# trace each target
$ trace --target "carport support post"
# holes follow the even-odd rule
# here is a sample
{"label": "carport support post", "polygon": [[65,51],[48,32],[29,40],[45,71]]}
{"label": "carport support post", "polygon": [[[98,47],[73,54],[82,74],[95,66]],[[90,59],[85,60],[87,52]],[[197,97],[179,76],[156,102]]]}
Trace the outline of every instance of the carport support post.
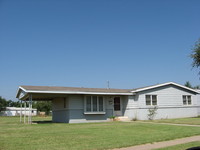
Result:
{"label": "carport support post", "polygon": [[24,101],[24,123],[26,123],[26,101]]}
{"label": "carport support post", "polygon": [[31,115],[30,120],[32,125],[32,94],[31,96]]}
{"label": "carport support post", "polygon": [[30,96],[29,94],[28,107],[28,124],[30,124]]}
{"label": "carport support post", "polygon": [[28,117],[27,123],[29,124],[30,120],[30,100],[28,100],[28,115],[27,113]]}
{"label": "carport support post", "polygon": [[29,118],[28,123],[31,124],[32,124],[32,95],[30,93],[29,98]]}
{"label": "carport support post", "polygon": [[20,124],[22,121],[22,101],[21,99],[20,106]]}

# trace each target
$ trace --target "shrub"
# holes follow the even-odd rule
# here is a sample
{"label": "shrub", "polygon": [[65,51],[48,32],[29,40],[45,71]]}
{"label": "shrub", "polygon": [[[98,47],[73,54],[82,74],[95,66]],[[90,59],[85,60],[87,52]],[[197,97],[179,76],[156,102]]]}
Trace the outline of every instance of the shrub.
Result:
{"label": "shrub", "polygon": [[157,113],[157,107],[156,106],[152,108],[150,108],[148,109],[149,115],[148,113],[148,118],[149,120],[153,120],[155,116]]}

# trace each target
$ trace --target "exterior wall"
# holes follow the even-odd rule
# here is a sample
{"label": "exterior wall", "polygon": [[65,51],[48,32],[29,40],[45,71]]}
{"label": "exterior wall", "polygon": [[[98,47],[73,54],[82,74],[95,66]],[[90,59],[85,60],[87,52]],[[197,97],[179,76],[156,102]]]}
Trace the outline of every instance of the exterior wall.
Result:
{"label": "exterior wall", "polygon": [[125,103],[126,108],[124,112],[124,116],[127,116],[130,120],[137,119],[135,118],[139,119],[138,116],[138,114],[139,110],[138,112],[139,106],[138,99],[138,95],[132,95],[134,96],[129,96],[126,98],[124,103]]}
{"label": "exterior wall", "polygon": [[[163,108],[159,108],[159,106],[156,112],[156,114],[154,118],[155,119],[166,119],[179,118],[192,117],[196,117],[197,115],[197,108],[195,107],[179,107]],[[147,114],[149,114],[148,109],[139,109],[138,112],[138,118],[141,120],[148,120],[148,118]]]}
{"label": "exterior wall", "polygon": [[[200,94],[198,94],[197,97],[197,105],[199,106],[197,112],[198,110],[198,115],[200,115]],[[200,91],[199,90],[199,92],[200,92]]]}
{"label": "exterior wall", "polygon": [[[154,119],[178,118],[187,117],[194,117],[200,114],[200,95],[196,95],[193,93],[173,85],[169,85],[137,93],[136,95],[130,96],[120,96],[121,100],[122,116],[126,116],[130,118],[128,119],[148,120],[148,114],[149,114],[148,110],[154,106],[146,106],[146,102],[145,95],[157,95],[157,109],[156,114]],[[105,114],[84,114],[84,99],[85,95],[67,95],[62,97],[54,99],[52,103],[53,105],[53,117],[52,115],[53,122],[79,123],[88,122],[98,122],[109,121],[111,116],[114,116],[113,101],[114,97],[119,97],[117,96],[103,96],[104,100]],[[192,105],[183,105],[182,95],[191,95],[192,99]],[[64,99],[66,99],[65,107],[64,104]]]}
{"label": "exterior wall", "polygon": [[[198,108],[197,97],[195,94],[178,87],[170,85],[169,85],[167,86],[166,86],[141,92],[139,93],[135,96],[129,96],[128,101],[128,105],[124,115],[126,115],[131,119],[147,120],[149,112],[148,113],[149,108],[153,108],[153,106],[146,106],[145,94],[146,95],[157,95],[157,109],[156,114],[154,119],[178,118],[187,117],[194,117],[198,115],[198,111],[197,113]],[[191,95],[192,99],[192,105],[183,105],[182,95]]]}
{"label": "exterior wall", "polygon": [[[53,99],[52,104],[52,121],[55,122],[61,122],[68,123],[69,121],[69,117],[68,102],[68,98],[67,96],[65,97],[57,98]],[[64,101],[65,101],[67,102],[64,103]],[[65,104],[65,107],[64,105]]]}
{"label": "exterior wall", "polygon": [[[114,116],[113,107],[113,100],[115,96],[103,96],[104,98],[104,100],[105,114],[85,114],[84,111],[84,95],[66,95],[66,96],[59,98],[55,98],[52,102],[52,118],[53,122],[57,122],[74,123],[94,122],[100,122],[109,121],[111,116]],[[128,96],[121,96],[120,95],[122,104],[121,103],[122,112],[122,116],[123,116],[126,109],[126,105],[125,101],[127,101]],[[66,108],[64,108],[64,97],[66,100]]]}
{"label": "exterior wall", "polygon": [[110,116],[112,116],[112,112],[113,108],[112,109],[112,104],[109,103],[110,98],[108,96],[104,96],[104,102],[105,110],[105,114],[84,114],[84,95],[73,95],[69,96],[69,123],[76,123],[93,122],[99,122],[108,121]]}

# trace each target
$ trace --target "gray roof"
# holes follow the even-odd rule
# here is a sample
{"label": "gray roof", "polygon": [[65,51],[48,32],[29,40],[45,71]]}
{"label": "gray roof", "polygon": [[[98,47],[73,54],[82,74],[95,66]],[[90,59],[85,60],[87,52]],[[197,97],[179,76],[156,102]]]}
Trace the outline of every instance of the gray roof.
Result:
{"label": "gray roof", "polygon": [[110,89],[106,88],[92,88],[76,87],[65,87],[49,86],[19,86],[21,87],[27,91],[61,91],[66,92],[64,91],[79,92],[96,92],[111,93],[128,93],[132,90],[130,89],[112,89],[108,88]]}
{"label": "gray roof", "polygon": [[144,88],[130,89],[117,89],[99,88],[92,88],[74,87],[66,87],[48,86],[20,86],[18,90],[16,98],[23,99],[27,97],[29,93],[38,94],[46,94],[44,95],[51,94],[90,94],[109,95],[134,95],[139,92],[164,86],[172,85],[194,93],[196,94],[200,93],[198,91],[184,86],[173,82],[166,82],[168,83],[159,84],[151,86],[143,87]]}

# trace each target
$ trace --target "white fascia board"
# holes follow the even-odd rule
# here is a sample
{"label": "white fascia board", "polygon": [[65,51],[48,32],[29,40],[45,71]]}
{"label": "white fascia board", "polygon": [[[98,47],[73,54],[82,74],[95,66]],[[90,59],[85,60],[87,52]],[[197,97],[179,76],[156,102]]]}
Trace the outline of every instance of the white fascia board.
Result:
{"label": "white fascia board", "polygon": [[200,89],[196,89],[196,91],[199,95],[200,93]]}
{"label": "white fascia board", "polygon": [[16,96],[16,98],[18,98],[21,90],[22,89],[18,88]]}
{"label": "white fascia board", "polygon": [[156,85],[143,88],[134,90],[130,92],[138,92],[151,89],[154,88],[155,88],[167,85],[171,83],[172,82],[167,82],[169,83],[160,84]]}
{"label": "white fascia board", "polygon": [[143,88],[136,90],[130,91],[133,92],[138,92],[151,89],[164,86],[172,84],[173,85],[186,89],[193,92],[198,93],[196,90],[189,88],[179,84],[172,82],[168,82],[166,83],[160,84],[148,87],[144,88]]}
{"label": "white fascia board", "polygon": [[[26,95],[27,97],[27,90],[26,90],[20,86],[18,89],[17,93],[16,98],[21,99],[23,99]],[[20,93],[22,93],[23,91],[24,96],[20,97]]]}
{"label": "white fascia board", "polygon": [[39,93],[43,94],[41,93],[46,94],[85,94],[100,95],[134,95],[134,94],[130,92],[131,93],[112,93],[98,92],[87,92],[73,91],[36,91],[28,90],[27,93]]}
{"label": "white fascia board", "polygon": [[192,91],[198,94],[199,92],[197,90],[193,89],[190,88],[176,83],[172,82],[170,83],[173,84],[182,88],[184,88],[188,90]]}
{"label": "white fascia board", "polygon": [[25,93],[27,90],[20,86],[19,89],[23,90]]}

